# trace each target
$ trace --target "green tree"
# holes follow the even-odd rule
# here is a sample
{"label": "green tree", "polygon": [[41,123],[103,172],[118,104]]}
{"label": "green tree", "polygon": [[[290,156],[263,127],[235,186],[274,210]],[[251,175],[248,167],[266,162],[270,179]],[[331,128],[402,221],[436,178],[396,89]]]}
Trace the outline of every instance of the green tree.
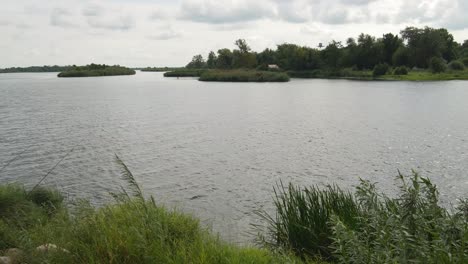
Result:
{"label": "green tree", "polygon": [[233,53],[228,49],[221,49],[216,53],[218,53],[217,60],[216,64],[217,68],[222,69],[228,69],[232,68],[233,57]]}
{"label": "green tree", "polygon": [[186,66],[186,68],[199,69],[204,68],[206,67],[206,63],[204,59],[203,60],[203,56],[199,54],[200,55],[197,55],[193,56],[192,60]]}
{"label": "green tree", "polygon": [[393,62],[393,55],[399,48],[403,46],[402,40],[396,35],[391,34],[393,33],[389,33],[384,35],[382,39],[383,47],[383,56],[384,60],[386,63],[391,65]]}
{"label": "green tree", "polygon": [[342,46],[341,42],[337,42],[333,40],[332,42],[328,44],[326,48],[321,52],[321,56],[323,61],[327,67],[335,69],[339,68],[341,66],[342,50]]}
{"label": "green tree", "polygon": [[251,48],[248,46],[247,42],[243,39],[239,39],[235,41],[235,45],[239,48],[233,51],[233,67],[236,68],[254,68],[257,64],[256,55],[251,52]]}
{"label": "green tree", "polygon": [[216,68],[217,64],[217,58],[216,54],[212,51],[211,50],[208,56],[207,63],[207,67],[210,69]]}
{"label": "green tree", "polygon": [[429,64],[430,68],[433,73],[440,73],[445,71],[447,67],[447,66],[445,62],[442,58],[438,57],[433,57],[432,59],[431,57]]}

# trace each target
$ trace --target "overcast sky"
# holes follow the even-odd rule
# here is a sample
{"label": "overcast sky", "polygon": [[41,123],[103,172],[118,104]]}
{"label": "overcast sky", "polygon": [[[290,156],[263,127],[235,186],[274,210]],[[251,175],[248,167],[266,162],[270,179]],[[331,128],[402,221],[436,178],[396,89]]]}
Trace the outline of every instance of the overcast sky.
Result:
{"label": "overcast sky", "polygon": [[235,39],[245,38],[254,50],[260,51],[267,47],[273,48],[277,45],[285,42],[316,47],[321,42],[325,44],[332,40],[342,41],[351,36],[355,37],[362,32],[377,36],[388,32],[397,33],[406,26],[447,27],[459,43],[468,38],[468,0],[171,0],[0,0],[0,67],[56,64],[60,65],[97,63],[118,64],[129,66],[184,66],[194,54],[200,53],[205,56],[210,51],[225,47],[233,48]]}

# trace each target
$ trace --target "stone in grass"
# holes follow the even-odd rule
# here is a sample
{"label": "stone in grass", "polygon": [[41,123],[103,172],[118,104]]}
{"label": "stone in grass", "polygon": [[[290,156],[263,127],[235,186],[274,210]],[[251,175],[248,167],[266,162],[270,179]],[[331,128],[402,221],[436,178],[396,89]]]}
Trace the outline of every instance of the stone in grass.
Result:
{"label": "stone in grass", "polygon": [[0,256],[0,264],[12,264],[12,261],[10,257],[6,256]]}
{"label": "stone in grass", "polygon": [[40,252],[45,253],[52,252],[61,251],[65,253],[70,253],[67,249],[61,248],[53,244],[47,243],[49,244],[44,244],[37,247],[36,250]]}

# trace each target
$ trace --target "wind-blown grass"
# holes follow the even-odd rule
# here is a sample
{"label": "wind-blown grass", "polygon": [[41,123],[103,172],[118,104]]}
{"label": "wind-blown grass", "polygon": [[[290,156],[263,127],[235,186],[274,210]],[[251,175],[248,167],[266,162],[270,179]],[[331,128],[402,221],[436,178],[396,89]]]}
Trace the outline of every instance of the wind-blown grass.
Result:
{"label": "wind-blown grass", "polygon": [[357,203],[352,194],[342,190],[336,186],[329,186],[323,190],[315,186],[302,188],[290,184],[287,188],[280,184],[274,190],[274,203],[276,210],[276,216],[272,217],[264,213],[260,214],[269,224],[268,232],[266,236],[261,237],[261,242],[271,248],[284,248],[293,251],[300,256],[317,256],[324,259],[331,259],[333,251],[331,247],[333,240],[333,231],[332,227],[329,223],[333,215],[337,216],[340,220],[352,227],[355,227],[358,221],[357,219],[361,213]]}
{"label": "wind-blown grass", "polygon": [[335,187],[320,189],[316,187],[301,188],[291,185],[287,188],[281,187],[275,193],[276,217],[263,214],[269,225],[269,231],[262,240],[264,244],[270,247],[291,249],[300,256],[320,256],[339,263],[468,263],[468,201],[464,200],[456,212],[452,212],[438,205],[438,189],[429,179],[423,178],[414,171],[410,178],[399,174],[400,192],[396,199],[377,192],[375,184],[362,180],[354,196]]}
{"label": "wind-blown grass", "polygon": [[[153,198],[146,200],[134,176],[120,158],[116,154],[116,159],[122,169],[122,177],[129,184],[131,191],[116,196],[116,202],[96,209],[85,201],[80,201],[71,214],[62,202],[64,198],[56,191],[42,187],[38,187],[31,191],[17,185],[0,185],[0,255],[10,248],[18,248],[23,252],[13,259],[14,263],[175,263],[302,263],[302,261],[294,256],[251,247],[241,247],[224,242],[201,226],[197,219],[189,215],[156,204]],[[35,247],[47,244],[55,244],[57,249],[40,252]]]}

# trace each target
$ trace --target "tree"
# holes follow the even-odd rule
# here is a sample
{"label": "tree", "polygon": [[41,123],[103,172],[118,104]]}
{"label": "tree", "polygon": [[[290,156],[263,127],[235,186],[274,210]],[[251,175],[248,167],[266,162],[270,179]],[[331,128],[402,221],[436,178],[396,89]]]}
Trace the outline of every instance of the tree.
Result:
{"label": "tree", "polygon": [[210,69],[216,68],[217,64],[217,58],[216,54],[212,51],[211,50],[208,56],[207,63],[207,67]]}
{"label": "tree", "polygon": [[250,52],[251,50],[247,43],[244,39],[239,39],[235,41],[235,45],[239,48],[233,51],[233,67],[236,68],[254,68],[257,64],[256,55]]}
{"label": "tree", "polygon": [[218,53],[217,60],[216,64],[217,68],[224,69],[228,69],[232,68],[233,55],[231,51],[228,49],[221,49],[216,53]]}
{"label": "tree", "polygon": [[395,66],[404,66],[409,65],[410,59],[408,48],[401,46],[395,52],[392,57],[392,64]]}
{"label": "tree", "polygon": [[186,67],[187,68],[199,69],[204,68],[206,67],[206,63],[203,58],[203,56],[199,54],[194,56],[193,57],[190,63],[187,64]]}
{"label": "tree", "polygon": [[435,57],[439,57],[444,59],[450,61],[456,57],[456,44],[452,35],[445,29],[435,29],[428,27],[422,29],[413,27],[408,27],[401,31],[402,38],[407,42],[407,46],[409,50],[410,65],[425,68],[429,66],[429,59]]}
{"label": "tree", "polygon": [[246,39],[239,39],[235,41],[235,44],[238,48],[241,53],[249,53],[251,50],[251,48],[250,48],[245,40]]}
{"label": "tree", "polygon": [[392,64],[393,62],[393,55],[399,48],[403,46],[402,40],[396,35],[391,34],[393,33],[389,33],[384,35],[382,39],[383,47],[383,57],[384,61],[388,64]]}
{"label": "tree", "polygon": [[324,62],[327,67],[335,69],[340,67],[340,64],[342,56],[342,46],[341,42],[337,42],[333,40],[332,42],[328,44],[326,48],[321,52],[323,62]]}

